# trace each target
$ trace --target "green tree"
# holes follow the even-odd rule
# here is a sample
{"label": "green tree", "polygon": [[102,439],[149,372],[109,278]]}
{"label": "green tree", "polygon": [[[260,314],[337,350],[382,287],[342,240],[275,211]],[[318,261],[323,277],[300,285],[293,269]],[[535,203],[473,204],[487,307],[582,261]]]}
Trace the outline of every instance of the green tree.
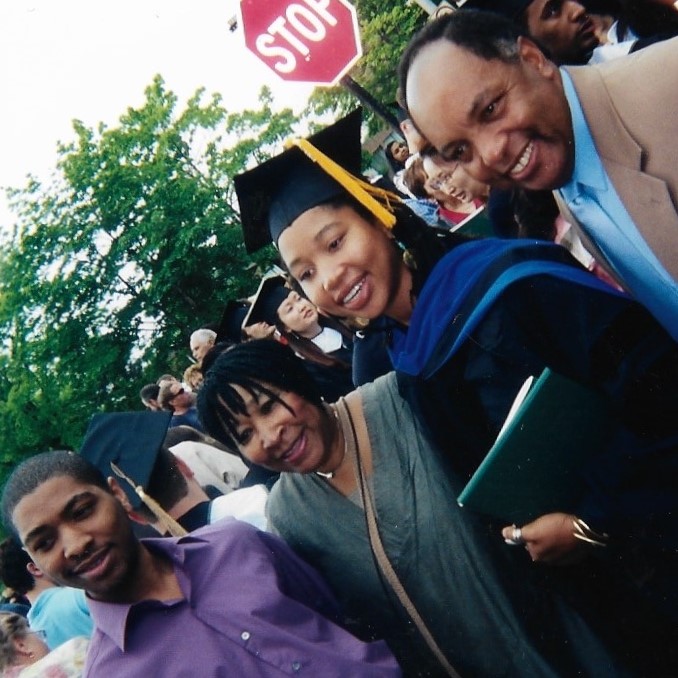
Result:
{"label": "green tree", "polygon": [[181,372],[188,364],[188,338],[193,328],[218,321],[225,301],[253,293],[259,276],[272,262],[271,250],[250,258],[245,252],[230,178],[274,150],[289,135],[296,120],[291,111],[273,112],[270,92],[263,89],[258,110],[229,114],[217,96],[207,97],[200,89],[180,112],[174,95],[157,76],[146,91],[146,100],[140,108],[129,108],[115,127],[91,129],[74,121],[75,141],[58,147],[58,166],[50,182],[31,180],[25,188],[9,192],[18,222],[10,242],[0,250],[0,432],[3,442],[2,468],[6,470],[23,454],[46,448],[76,447],[94,410],[137,409],[139,387],[166,371]]}

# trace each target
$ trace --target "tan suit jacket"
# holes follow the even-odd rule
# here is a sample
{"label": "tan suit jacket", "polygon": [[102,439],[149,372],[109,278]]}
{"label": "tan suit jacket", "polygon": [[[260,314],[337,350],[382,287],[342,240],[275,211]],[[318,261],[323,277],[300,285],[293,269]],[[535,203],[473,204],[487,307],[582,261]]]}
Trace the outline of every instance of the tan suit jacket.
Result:
{"label": "tan suit jacket", "polygon": [[[565,68],[571,77],[604,167],[622,201],[644,239],[674,280],[678,280],[678,37],[649,47],[629,56],[598,65]],[[584,244],[603,263],[605,259],[595,245],[595,234],[586,234],[579,228]],[[578,225],[565,208],[564,217]]]}

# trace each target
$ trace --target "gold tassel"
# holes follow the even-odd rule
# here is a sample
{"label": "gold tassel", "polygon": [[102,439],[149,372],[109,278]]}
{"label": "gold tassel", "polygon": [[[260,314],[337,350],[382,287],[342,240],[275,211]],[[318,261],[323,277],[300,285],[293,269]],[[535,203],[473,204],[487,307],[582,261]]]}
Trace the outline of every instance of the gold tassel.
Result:
{"label": "gold tassel", "polygon": [[[401,199],[396,194],[372,185],[354,176],[311,144],[307,139],[293,139],[288,142],[287,146],[296,146],[310,159],[315,162],[330,176],[367,209],[390,231],[396,223],[396,217],[391,210],[393,203],[400,203]],[[379,197],[386,204],[384,205],[375,198]]]}
{"label": "gold tassel", "polygon": [[188,531],[184,528],[174,519],[151,497],[146,493],[141,485],[136,485],[134,481],[129,477],[113,462],[110,463],[112,469],[116,475],[124,480],[133,488],[136,493],[157,519],[164,533],[168,533],[172,536],[178,537],[187,535]]}

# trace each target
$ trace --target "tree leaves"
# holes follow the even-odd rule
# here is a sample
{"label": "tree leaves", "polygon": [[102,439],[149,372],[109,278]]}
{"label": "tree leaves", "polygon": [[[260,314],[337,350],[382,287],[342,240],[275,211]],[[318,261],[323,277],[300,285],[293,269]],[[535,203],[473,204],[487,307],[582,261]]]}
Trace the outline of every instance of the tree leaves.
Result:
{"label": "tree leaves", "polygon": [[[200,88],[182,107],[159,75],[147,87],[143,105],[125,110],[113,128],[102,123],[92,128],[74,119],[72,140],[58,146],[55,173],[44,182],[30,177],[25,187],[8,191],[17,222],[14,233],[0,249],[0,434],[4,443],[0,458],[0,477],[23,455],[49,448],[77,448],[91,414],[98,410],[137,409],[139,388],[165,371],[180,373],[189,363],[188,339],[192,330],[217,321],[227,300],[253,294],[261,275],[275,259],[272,247],[249,257],[244,249],[231,177],[280,151],[282,142],[294,131],[301,134],[314,125],[307,119],[303,128],[291,110],[276,111],[270,90],[263,88],[258,109],[229,113],[218,94],[209,96]],[[426,17],[419,8],[402,4],[390,7],[374,0],[356,0],[365,54],[351,75],[385,105],[395,100],[395,70],[401,50]],[[339,88],[316,90],[304,118],[331,112],[336,118],[356,106],[352,95]],[[367,114],[371,131],[381,124]]]}
{"label": "tree leaves", "polygon": [[245,253],[230,177],[280,149],[280,142],[291,134],[295,119],[290,111],[273,112],[270,92],[262,91],[261,109],[229,114],[218,96],[208,97],[199,89],[181,111],[176,98],[158,75],[146,90],[146,100],[140,108],[128,108],[115,127],[91,129],[74,120],[74,141],[58,148],[57,171],[47,183],[31,179],[25,188],[11,191],[11,205],[19,220],[11,242],[0,249],[0,331],[3,390],[0,394],[0,433],[3,437],[5,470],[23,454],[56,447],[77,447],[91,415],[97,410],[137,409],[139,388],[168,370],[180,374],[189,363],[188,339],[193,329],[218,321],[227,299],[249,295],[256,289],[258,275],[273,263],[270,250],[250,258]]}

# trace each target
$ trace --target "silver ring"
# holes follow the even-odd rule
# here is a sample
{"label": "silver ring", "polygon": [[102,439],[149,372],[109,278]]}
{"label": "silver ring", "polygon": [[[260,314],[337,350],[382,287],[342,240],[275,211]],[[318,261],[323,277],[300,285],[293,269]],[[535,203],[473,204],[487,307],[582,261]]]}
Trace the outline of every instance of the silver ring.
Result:
{"label": "silver ring", "polygon": [[526,542],[522,535],[522,531],[520,527],[513,526],[512,531],[511,538],[506,538],[505,541],[507,544],[516,546],[519,545],[524,545]]}

